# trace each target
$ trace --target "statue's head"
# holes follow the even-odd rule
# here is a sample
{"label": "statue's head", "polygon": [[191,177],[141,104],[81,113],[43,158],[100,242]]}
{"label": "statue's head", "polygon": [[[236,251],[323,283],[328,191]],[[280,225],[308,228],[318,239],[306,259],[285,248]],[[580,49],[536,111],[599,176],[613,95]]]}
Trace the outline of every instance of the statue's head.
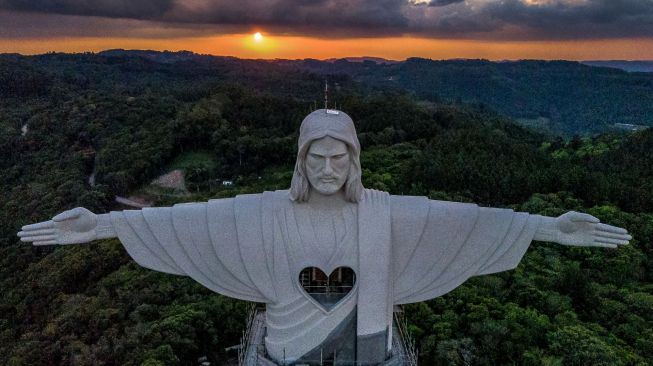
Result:
{"label": "statue's head", "polygon": [[313,112],[306,116],[301,125],[298,143],[298,154],[290,190],[290,198],[297,202],[306,202],[312,189],[324,195],[332,195],[342,190],[347,200],[351,202],[358,202],[362,196],[363,190],[361,179],[360,152],[360,146],[352,119],[345,112],[321,109]]}

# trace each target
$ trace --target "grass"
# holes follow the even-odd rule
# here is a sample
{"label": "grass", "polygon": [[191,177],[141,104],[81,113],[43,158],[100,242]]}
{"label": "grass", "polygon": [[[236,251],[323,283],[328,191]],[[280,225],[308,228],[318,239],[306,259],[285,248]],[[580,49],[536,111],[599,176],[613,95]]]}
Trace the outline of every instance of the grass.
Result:
{"label": "grass", "polygon": [[212,170],[216,168],[217,164],[214,155],[209,152],[203,151],[193,151],[191,152],[185,152],[179,155],[170,163],[169,168],[170,172],[172,170],[180,169],[185,171],[191,169],[198,167],[202,167],[208,170]]}

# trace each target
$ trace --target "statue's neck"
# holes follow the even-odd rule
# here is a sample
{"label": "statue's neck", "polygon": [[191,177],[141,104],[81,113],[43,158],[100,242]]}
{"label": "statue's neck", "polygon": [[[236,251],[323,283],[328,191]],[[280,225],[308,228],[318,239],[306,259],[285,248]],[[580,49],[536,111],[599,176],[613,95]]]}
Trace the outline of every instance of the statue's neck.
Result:
{"label": "statue's neck", "polygon": [[310,206],[315,208],[332,209],[339,209],[343,207],[348,204],[343,189],[331,195],[325,195],[318,192],[314,190],[312,190],[309,195],[309,198],[307,202]]}

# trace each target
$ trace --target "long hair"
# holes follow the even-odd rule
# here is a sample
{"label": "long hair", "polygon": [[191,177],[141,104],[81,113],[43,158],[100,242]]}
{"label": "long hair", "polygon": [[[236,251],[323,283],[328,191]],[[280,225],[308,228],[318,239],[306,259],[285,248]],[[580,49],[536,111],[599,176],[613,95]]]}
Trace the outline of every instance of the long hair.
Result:
{"label": "long hair", "polygon": [[[299,203],[308,201],[310,194],[311,186],[306,174],[305,164],[307,151],[312,141],[304,145],[302,149],[298,151],[297,158],[290,188],[289,195],[291,200]],[[343,186],[346,199],[351,202],[358,203],[362,197],[364,189],[361,179],[362,171],[359,158],[360,152],[355,148],[347,144],[350,162],[350,167],[348,176]]]}

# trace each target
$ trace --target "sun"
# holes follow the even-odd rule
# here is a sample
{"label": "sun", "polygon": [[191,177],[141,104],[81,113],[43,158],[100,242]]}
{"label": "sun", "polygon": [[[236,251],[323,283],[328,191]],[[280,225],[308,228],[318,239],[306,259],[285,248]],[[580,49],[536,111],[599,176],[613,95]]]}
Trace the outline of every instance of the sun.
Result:
{"label": "sun", "polygon": [[253,31],[250,33],[244,33],[243,41],[242,46],[250,52],[252,52],[252,56],[260,57],[261,54],[269,54],[278,48],[278,44],[274,36],[269,35],[259,31]]}

